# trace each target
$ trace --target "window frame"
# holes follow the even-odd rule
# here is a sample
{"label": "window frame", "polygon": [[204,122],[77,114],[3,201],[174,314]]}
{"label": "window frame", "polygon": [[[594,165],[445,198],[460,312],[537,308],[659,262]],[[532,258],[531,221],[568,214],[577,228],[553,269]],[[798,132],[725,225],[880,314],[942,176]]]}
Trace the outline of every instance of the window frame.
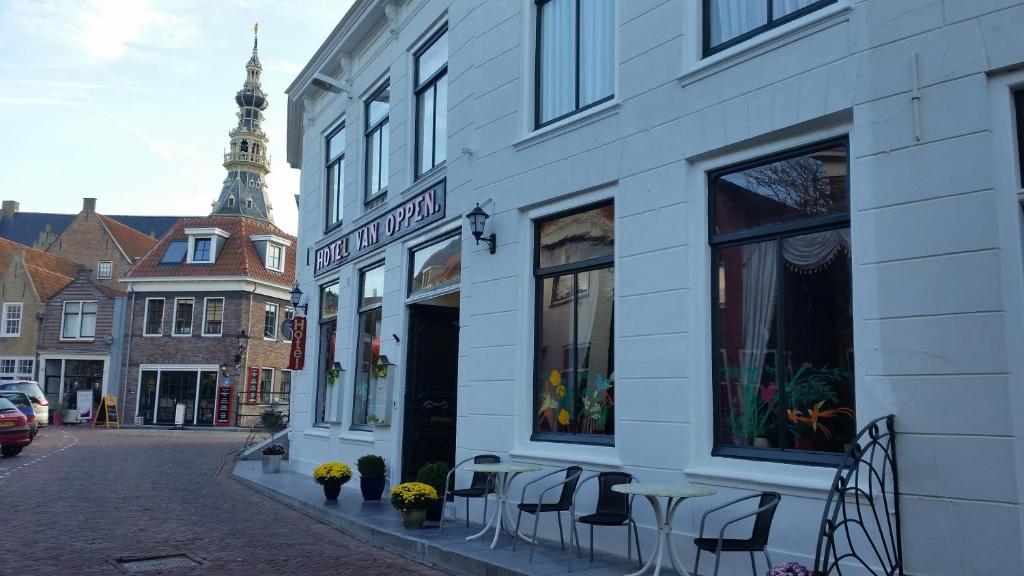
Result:
{"label": "window frame", "polygon": [[[113,261],[107,260],[101,260],[97,262],[97,268],[96,272],[97,276],[97,279],[112,279],[112,267]],[[106,274],[103,273],[104,267],[106,264]]]}
{"label": "window frame", "polygon": [[[580,102],[580,6],[581,0],[574,0],[576,4],[575,33],[575,83],[574,106],[573,110],[543,122],[541,115],[542,73],[541,65],[542,61],[541,39],[542,35],[542,5],[554,0],[534,0],[535,9],[534,54],[534,129],[535,131],[615,99],[617,90],[618,62],[614,61],[613,89],[611,94],[581,107]],[[618,21],[616,17],[615,24],[615,41],[617,46],[619,36]]]}
{"label": "window frame", "polygon": [[[213,263],[214,261],[214,240],[212,236],[193,236],[189,238],[188,255],[188,263],[202,264]],[[200,260],[196,258],[196,251],[200,241],[205,241],[209,243],[209,251],[206,260]]]}
{"label": "window frame", "polygon": [[[355,410],[356,406],[355,397],[357,381],[361,367],[360,362],[362,347],[361,329],[365,314],[374,310],[383,309],[383,292],[379,302],[371,304],[363,304],[366,277],[367,273],[380,268],[386,274],[385,260],[376,260],[358,269],[359,276],[358,289],[356,296],[356,326],[354,331],[356,338],[354,369],[352,393],[352,418],[349,429],[355,431],[373,431],[373,425],[367,422],[355,423]],[[369,415],[369,395],[367,401],[367,418]],[[371,367],[371,375],[373,367]]]}
{"label": "window frame", "polygon": [[[437,144],[437,104],[436,89],[437,85],[443,78],[447,80],[449,54],[447,52],[444,65],[421,83],[417,83],[420,66],[420,59],[440,38],[448,33],[448,26],[447,22],[442,25],[414,52],[413,81],[415,127],[414,140],[414,181],[419,179],[446,164],[447,154],[445,159],[439,162],[436,158]],[[433,142],[431,154],[432,158],[431,167],[425,170],[421,170],[420,161],[420,138],[422,127],[420,112],[420,99],[428,90],[433,90],[434,94],[432,117],[433,115],[433,127],[431,137]]]}
{"label": "window frame", "polygon": [[[143,337],[162,337],[163,335],[164,321],[166,309],[166,298],[146,298],[145,302],[142,331],[143,329]],[[151,301],[159,301],[162,303],[160,316],[159,331],[154,333],[148,332],[150,304]]]}
{"label": "window frame", "polygon": [[[327,133],[324,140],[325,170],[325,212],[324,232],[327,232],[342,226],[344,219],[344,169],[347,150],[347,132],[345,136],[345,149],[332,158],[330,147],[331,139],[339,133],[345,131],[346,127],[345,121],[341,121],[337,126]],[[330,188],[330,177],[332,170],[337,172],[335,176],[338,180],[338,195],[333,201],[336,205],[332,204],[332,192]],[[337,220],[332,220],[332,205],[338,214]]]}
{"label": "window frame", "polygon": [[374,123],[370,124],[370,108],[373,101],[385,91],[389,91],[391,86],[389,77],[376,87],[365,100],[363,108],[365,121],[364,138],[365,161],[363,171],[366,179],[363,199],[364,207],[368,210],[386,201],[389,186],[383,186],[374,193],[371,189],[372,178],[370,173],[372,153],[370,144],[372,136],[376,131],[382,135],[379,139],[381,149],[376,165],[379,171],[383,165],[382,158],[389,152],[384,149],[383,138],[384,131],[389,129],[391,100],[389,94],[388,113]]}
{"label": "window frame", "polygon": [[[193,335],[194,327],[194,312],[195,297],[174,297],[174,306],[172,316],[171,337],[190,337]],[[192,308],[188,325],[189,329],[187,333],[183,332],[178,332],[177,328],[178,322],[178,308],[179,302],[183,302],[189,300],[192,304]]]}
{"label": "window frame", "polygon": [[[2,308],[2,315],[0,315],[0,337],[5,337],[12,338],[21,336],[22,328],[24,317],[24,306],[23,302],[4,302]],[[9,310],[14,309],[16,306],[18,310],[17,330],[13,332],[7,331],[7,326]]]}
{"label": "window frame", "polygon": [[[820,466],[834,466],[842,461],[844,454],[779,448],[759,448],[729,445],[719,442],[719,423],[720,399],[715,387],[715,379],[722,367],[718,352],[720,315],[719,294],[719,255],[721,250],[769,240],[780,242],[787,238],[846,228],[851,228],[851,208],[848,204],[846,212],[764,225],[718,234],[714,232],[715,214],[715,181],[722,176],[788,159],[805,156],[811,153],[841,146],[846,150],[846,167],[847,193],[850,194],[851,168],[849,135],[825,139],[722,167],[706,172],[708,212],[709,279],[711,299],[709,303],[711,327],[710,349],[711,355],[711,380],[708,384],[711,390],[711,456],[789,464]],[[856,387],[855,370],[851,370],[851,404],[854,409],[854,429],[856,429]],[[785,304],[785,293],[778,287],[776,293],[776,317]],[[776,328],[776,340],[785,341],[785,327],[779,321]],[[785,394],[781,386],[778,393],[785,411]],[[778,286],[783,280],[781,273],[776,280]],[[854,297],[851,285],[851,304]]]}
{"label": "window frame", "polygon": [[[335,339],[337,334],[337,324],[340,313],[340,282],[337,278],[318,285],[317,312],[317,322],[318,332],[317,336],[316,377],[316,387],[312,396],[313,405],[312,412],[313,427],[322,428],[328,428],[330,423],[327,412],[328,400],[327,387],[333,385],[327,381],[324,368],[326,363],[324,357],[327,352],[323,345],[324,332],[333,324]],[[327,316],[323,315],[324,294],[330,291],[330,287],[334,287],[337,301],[334,314]],[[337,357],[333,357],[333,351],[331,351],[333,359],[337,362]],[[321,389],[323,393],[321,399]]]}
{"label": "window frame", "polygon": [[702,59],[706,58],[749,40],[761,34],[838,2],[838,0],[817,0],[805,7],[778,18],[773,19],[773,0],[761,0],[767,3],[767,12],[766,23],[728,40],[713,46],[711,44],[711,3],[715,0],[701,0],[701,7]]}
{"label": "window frame", "polygon": [[1024,85],[1013,91],[1014,112],[1016,119],[1016,138],[1018,158],[1018,172],[1019,180],[1017,184],[1019,189],[1024,189]]}
{"label": "window frame", "polygon": [[[90,336],[82,336],[82,321],[85,315],[84,308],[84,304],[96,304],[97,310],[93,314],[98,320],[99,304],[98,300],[67,300],[62,303],[62,307],[60,335],[60,340],[69,341],[94,341],[96,338],[95,332],[97,327],[94,320],[94,333]],[[78,304],[79,308],[77,314],[79,318],[78,323],[78,335],[74,336],[70,336],[65,333],[65,320],[68,314],[68,304]]]}
{"label": "window frame", "polygon": [[[265,405],[272,404],[273,400],[274,386],[276,371],[273,367],[260,366],[260,374],[259,385],[257,389],[258,404]],[[270,382],[268,387],[264,385],[266,372],[270,371]]]}
{"label": "window frame", "polygon": [[[294,308],[291,306],[284,306],[284,319],[282,322],[286,321],[290,321],[294,319]],[[286,338],[283,332],[281,334],[281,341],[283,342],[290,343],[292,340],[291,336]]]}
{"label": "window frame", "polygon": [[[606,198],[577,207],[542,216],[533,220],[533,248],[532,277],[534,283],[533,322],[533,344],[531,350],[533,356],[531,378],[531,441],[570,444],[604,446],[615,446],[616,434],[588,434],[537,431],[537,415],[540,404],[540,399],[537,393],[537,379],[539,371],[540,357],[539,351],[542,344],[542,311],[545,305],[543,294],[544,280],[568,274],[575,274],[608,268],[615,268],[615,252],[614,245],[611,255],[588,259],[579,262],[540,268],[541,227],[543,223],[615,204],[614,198]],[[572,362],[574,367],[574,379],[577,369],[580,346],[576,340],[578,333],[578,316],[574,311],[573,320]],[[577,298],[575,286],[573,286],[573,303]],[[613,306],[616,301],[613,294]]]}
{"label": "window frame", "polygon": [[[225,297],[204,297],[203,306],[203,317],[201,329],[201,335],[205,337],[222,337],[226,304]],[[218,332],[207,332],[209,308],[209,303],[216,300],[221,300],[221,311],[220,328]]]}
{"label": "window frame", "polygon": [[[280,272],[284,272],[285,249],[282,245],[271,242],[267,242],[267,247],[266,268],[271,271]],[[278,256],[278,262],[277,267],[271,264],[272,260],[271,256],[276,249]]]}
{"label": "window frame", "polygon": [[[265,302],[264,331],[264,340],[271,341],[277,341],[278,333],[278,328],[277,323],[280,311],[280,305],[275,302]],[[272,307],[273,309],[273,321],[269,324],[267,320]],[[267,331],[268,327],[273,329],[272,336],[267,336]]]}

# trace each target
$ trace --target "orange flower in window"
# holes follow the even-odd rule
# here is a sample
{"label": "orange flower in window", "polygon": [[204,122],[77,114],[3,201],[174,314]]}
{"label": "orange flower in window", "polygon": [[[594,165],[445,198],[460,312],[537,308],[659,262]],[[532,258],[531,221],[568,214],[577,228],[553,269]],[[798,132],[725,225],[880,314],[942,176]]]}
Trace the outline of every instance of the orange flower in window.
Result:
{"label": "orange flower in window", "polygon": [[549,382],[553,385],[557,387],[561,384],[561,373],[557,370],[551,370],[549,377]]}
{"label": "orange flower in window", "polygon": [[563,426],[567,426],[569,423],[570,417],[569,413],[566,409],[562,409],[559,413],[558,418],[559,423]]}

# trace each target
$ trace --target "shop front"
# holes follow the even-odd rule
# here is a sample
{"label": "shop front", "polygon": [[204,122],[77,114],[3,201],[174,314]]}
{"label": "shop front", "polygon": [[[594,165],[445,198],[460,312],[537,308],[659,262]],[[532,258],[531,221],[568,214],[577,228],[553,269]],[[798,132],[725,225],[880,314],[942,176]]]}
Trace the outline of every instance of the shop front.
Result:
{"label": "shop front", "polygon": [[184,425],[213,426],[217,407],[218,366],[206,366],[141,365],[140,370],[140,378],[136,413],[142,424],[174,425],[178,403],[184,405]]}
{"label": "shop front", "polygon": [[98,406],[101,397],[108,392],[107,385],[109,358],[105,355],[101,356],[78,355],[57,357],[41,354],[42,375],[41,384],[48,401],[52,407],[67,410],[86,407],[77,407],[79,391],[88,391],[92,392],[92,407]]}

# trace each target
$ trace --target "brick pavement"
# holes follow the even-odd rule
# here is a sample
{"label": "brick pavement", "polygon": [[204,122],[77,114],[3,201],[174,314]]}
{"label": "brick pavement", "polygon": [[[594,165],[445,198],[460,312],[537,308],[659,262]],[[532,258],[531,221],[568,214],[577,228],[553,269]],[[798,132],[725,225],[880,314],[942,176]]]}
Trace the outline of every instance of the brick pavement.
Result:
{"label": "brick pavement", "polygon": [[91,576],[123,574],[112,562],[118,558],[190,553],[206,560],[204,567],[146,572],[142,574],[191,575],[358,575],[363,576],[418,575],[441,576],[445,573],[361,542],[268,499],[230,479],[231,455],[244,442],[244,435],[219,432],[146,430],[108,430],[71,427],[43,429],[34,443],[18,457],[0,459],[0,490],[5,528],[0,529],[0,576],[22,574]]}

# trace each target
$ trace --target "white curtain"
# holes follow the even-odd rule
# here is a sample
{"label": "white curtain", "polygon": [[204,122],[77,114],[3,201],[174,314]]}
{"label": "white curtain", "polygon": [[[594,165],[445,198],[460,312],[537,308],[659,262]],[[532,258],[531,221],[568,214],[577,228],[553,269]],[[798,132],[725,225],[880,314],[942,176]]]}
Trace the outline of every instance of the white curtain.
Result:
{"label": "white curtain", "polygon": [[819,0],[773,0],[773,18],[778,19],[812,4]]}
{"label": "white curtain", "polygon": [[581,0],[580,5],[580,37],[579,41],[580,51],[580,108],[614,94],[615,55],[614,51],[615,41],[615,0]]}
{"label": "white curtain", "polygon": [[722,43],[767,23],[767,3],[763,0],[710,0],[710,20],[711,42],[712,46]]}
{"label": "white curtain", "polygon": [[575,38],[576,4],[575,0],[550,0],[541,6],[540,19],[541,19],[540,50],[541,61],[540,92],[541,121],[546,121],[571,112],[575,106]]}
{"label": "white curtain", "polygon": [[841,248],[848,251],[850,238],[848,229],[842,229],[788,238],[783,241],[783,257],[788,265],[803,271],[812,271],[829,263]]}
{"label": "white curtain", "polygon": [[740,355],[741,369],[741,394],[756,393],[763,368],[775,310],[777,263],[775,248],[775,240],[743,245],[742,298],[743,348]]}

